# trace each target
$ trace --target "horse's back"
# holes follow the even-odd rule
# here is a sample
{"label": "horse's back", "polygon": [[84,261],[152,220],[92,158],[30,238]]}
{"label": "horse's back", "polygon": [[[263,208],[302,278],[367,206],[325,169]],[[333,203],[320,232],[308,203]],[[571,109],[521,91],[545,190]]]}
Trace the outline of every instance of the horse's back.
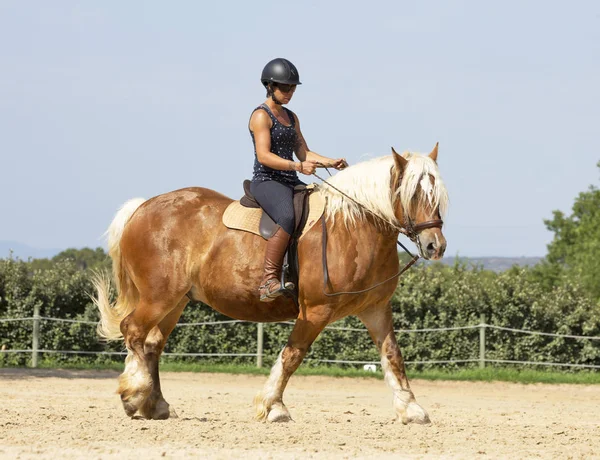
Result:
{"label": "horse's back", "polygon": [[160,232],[166,228],[173,229],[173,227],[186,227],[186,224],[199,218],[207,224],[214,220],[219,220],[226,208],[233,200],[222,194],[210,189],[198,187],[190,187],[169,192],[153,197],[142,204],[132,216],[125,229],[139,234],[140,226],[146,231],[155,233]]}
{"label": "horse's back", "polygon": [[154,209],[162,207],[172,206],[174,211],[184,207],[183,211],[187,211],[191,210],[195,207],[199,207],[207,205],[216,205],[223,204],[226,206],[232,202],[232,199],[216,191],[207,188],[199,187],[187,187],[158,195],[146,201],[140,209],[144,207],[150,207]]}

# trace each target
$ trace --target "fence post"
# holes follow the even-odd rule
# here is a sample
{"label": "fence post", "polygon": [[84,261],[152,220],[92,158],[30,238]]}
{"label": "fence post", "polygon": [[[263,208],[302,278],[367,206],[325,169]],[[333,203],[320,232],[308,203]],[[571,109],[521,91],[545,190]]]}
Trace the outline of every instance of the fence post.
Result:
{"label": "fence post", "polygon": [[485,365],[485,328],[486,330],[485,323],[485,314],[482,313],[480,316],[480,332],[479,336],[480,336],[479,359],[479,367],[484,369]]}
{"label": "fence post", "polygon": [[39,338],[40,330],[40,307],[39,303],[34,304],[33,325],[32,350],[32,367],[37,369],[38,363]]}
{"label": "fence post", "polygon": [[264,328],[264,324],[262,323],[258,323],[257,332],[257,363],[256,361],[257,368],[261,368],[263,365],[263,350]]}

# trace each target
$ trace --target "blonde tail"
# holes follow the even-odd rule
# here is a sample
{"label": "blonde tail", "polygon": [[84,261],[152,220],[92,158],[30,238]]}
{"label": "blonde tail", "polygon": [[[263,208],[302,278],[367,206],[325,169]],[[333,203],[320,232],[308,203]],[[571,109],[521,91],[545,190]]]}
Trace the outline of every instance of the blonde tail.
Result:
{"label": "blonde tail", "polygon": [[122,257],[120,249],[120,241],[126,224],[133,213],[145,200],[141,198],[136,198],[128,201],[119,209],[106,233],[108,237],[108,253],[112,260],[114,282],[118,293],[116,301],[111,304],[112,290],[112,284],[108,273],[96,273],[92,280],[97,294],[93,300],[100,312],[101,318],[97,328],[99,336],[106,340],[118,340],[123,338],[120,329],[120,322],[134,309],[138,299],[137,289],[122,266]]}

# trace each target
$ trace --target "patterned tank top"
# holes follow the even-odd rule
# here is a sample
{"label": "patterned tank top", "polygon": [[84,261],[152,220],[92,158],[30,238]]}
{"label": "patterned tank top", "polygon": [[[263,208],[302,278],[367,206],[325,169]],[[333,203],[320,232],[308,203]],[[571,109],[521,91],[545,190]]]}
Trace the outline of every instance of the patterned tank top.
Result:
{"label": "patterned tank top", "polygon": [[[291,123],[290,127],[283,125],[274,115],[265,103],[253,110],[252,114],[257,110],[262,109],[267,112],[272,121],[272,126],[270,130],[271,146],[270,151],[282,158],[288,160],[293,161],[293,153],[296,145],[297,135],[295,128],[295,119],[293,113],[288,109],[284,107]],[[256,152],[256,144],[254,134],[251,129],[250,132],[253,143],[255,156],[252,182],[260,182],[273,180],[285,184],[294,186],[302,183],[298,177],[296,171],[282,170],[273,169],[261,164],[258,160]]]}

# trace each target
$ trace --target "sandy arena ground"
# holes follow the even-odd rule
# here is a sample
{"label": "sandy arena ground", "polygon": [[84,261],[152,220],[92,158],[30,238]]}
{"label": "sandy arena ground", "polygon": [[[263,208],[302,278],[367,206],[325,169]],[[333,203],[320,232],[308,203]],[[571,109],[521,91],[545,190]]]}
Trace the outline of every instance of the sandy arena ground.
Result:
{"label": "sandy arena ground", "polygon": [[429,412],[433,423],[428,426],[405,426],[393,419],[391,391],[382,380],[292,376],[284,399],[295,421],[285,424],[271,424],[253,421],[253,396],[262,386],[267,377],[220,374],[164,373],[162,379],[163,393],[180,417],[164,421],[131,420],[125,416],[115,391],[117,372],[0,369],[0,457],[5,458],[208,458],[436,458],[600,458],[600,386],[548,385],[413,381],[412,386],[418,400]]}

